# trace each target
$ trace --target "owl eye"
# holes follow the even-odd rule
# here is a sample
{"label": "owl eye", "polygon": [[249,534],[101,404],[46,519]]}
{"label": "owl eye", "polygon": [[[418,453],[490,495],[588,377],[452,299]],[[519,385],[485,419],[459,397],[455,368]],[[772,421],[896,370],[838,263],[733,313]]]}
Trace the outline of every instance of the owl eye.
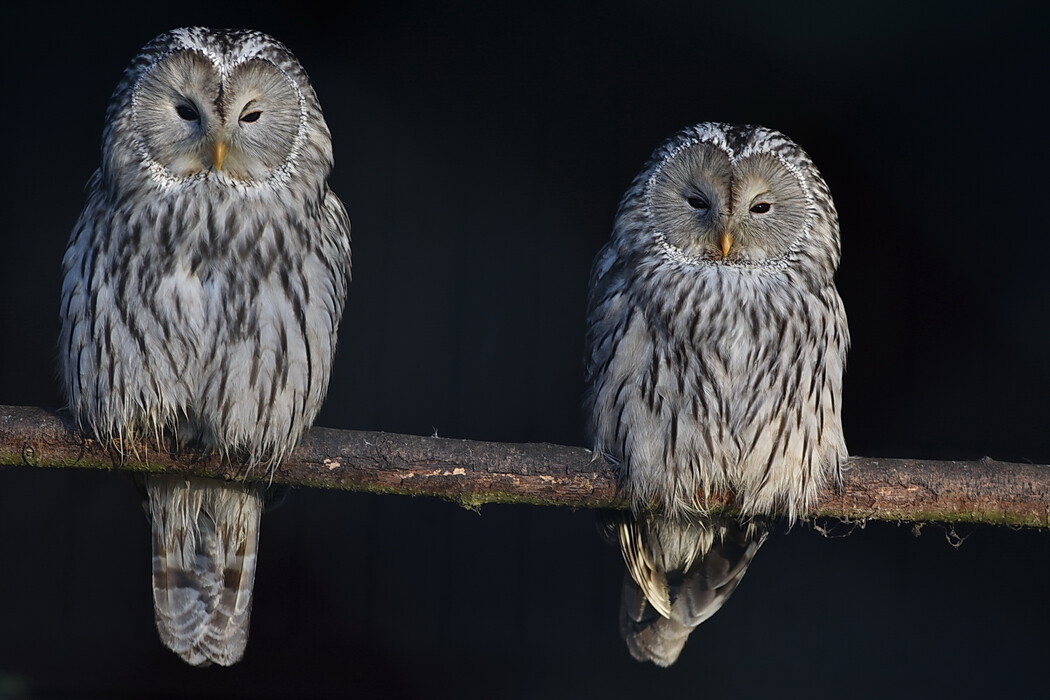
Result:
{"label": "owl eye", "polygon": [[694,209],[701,211],[705,211],[709,210],[710,206],[707,200],[701,196],[697,195],[692,195],[687,198],[687,204]]}
{"label": "owl eye", "polygon": [[753,205],[750,209],[751,212],[755,214],[764,214],[769,212],[771,208],[771,204],[767,202],[760,202]]}
{"label": "owl eye", "polygon": [[181,119],[188,121],[198,121],[200,117],[197,111],[192,106],[181,104],[176,107],[176,112]]}
{"label": "owl eye", "polygon": [[241,122],[249,123],[256,122],[261,117],[262,111],[258,110],[244,114],[240,118]]}

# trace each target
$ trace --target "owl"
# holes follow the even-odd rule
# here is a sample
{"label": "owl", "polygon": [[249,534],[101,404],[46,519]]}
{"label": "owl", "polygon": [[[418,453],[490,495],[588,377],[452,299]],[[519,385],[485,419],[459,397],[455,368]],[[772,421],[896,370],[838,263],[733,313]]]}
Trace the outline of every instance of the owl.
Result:
{"label": "owl", "polygon": [[[61,373],[71,411],[82,430],[126,454],[151,444],[214,452],[251,468],[274,470],[316,418],[327,391],[350,274],[350,224],[344,206],[326,183],[333,164],[331,136],[310,80],[293,54],[275,39],[256,31],[179,28],[156,37],[129,63],[106,111],[101,165],[89,181],[85,206],[73,231],[63,260]],[[145,480],[153,538],[153,591],[157,625],[162,642],[192,665],[233,664],[242,657],[247,640],[264,486],[179,476],[149,475]]]}
{"label": "owl", "polygon": [[[637,513],[655,508],[676,527],[620,528],[621,547],[633,573],[653,569],[641,557],[667,562],[671,570],[655,569],[663,577],[682,576],[724,540],[722,523],[705,518],[712,493],[732,493],[744,524],[751,518],[780,514],[793,521],[808,511],[823,486],[838,479],[846,454],[840,415],[842,380],[849,341],[845,312],[833,281],[840,254],[837,215],[828,187],[807,154],[783,134],[763,127],[703,123],[680,131],[659,147],[622,200],[610,240],[594,261],[590,285],[586,345],[587,393],[585,403],[594,450],[618,466],[622,487]],[[660,557],[653,553],[685,550],[670,540],[697,528],[709,530],[686,557]],[[669,605],[655,594],[649,602],[667,618]],[[760,544],[762,535],[751,531],[742,549]],[[656,590],[635,578],[643,591]]]}
{"label": "owl", "polygon": [[842,380],[849,337],[843,305],[833,283],[840,252],[837,216],[828,188],[810,158],[786,136],[762,127],[704,123],[681,131],[658,148],[621,203],[610,242],[599,252],[593,267],[588,311],[587,406],[594,449],[620,466],[624,489],[636,508],[658,505],[671,515],[705,511],[705,499],[715,492],[733,492],[743,515],[782,513],[792,520],[805,513],[829,479],[837,479],[846,454],[840,416]]}

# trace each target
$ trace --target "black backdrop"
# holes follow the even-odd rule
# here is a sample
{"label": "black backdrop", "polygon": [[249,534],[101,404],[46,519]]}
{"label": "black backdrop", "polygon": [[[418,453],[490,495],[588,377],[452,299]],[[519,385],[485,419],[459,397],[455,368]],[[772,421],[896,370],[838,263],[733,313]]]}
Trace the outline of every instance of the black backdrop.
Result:
{"label": "black backdrop", "polygon": [[[97,159],[104,109],[126,61],[153,35],[179,25],[248,26],[275,34],[297,54],[313,78],[334,135],[337,166],[330,183],[348,205],[353,223],[355,270],[337,364],[320,425],[480,439],[581,444],[582,320],[589,261],[606,238],[619,197],[656,144],[682,126],[704,120],[762,123],[786,132],[811,153],[829,183],[841,214],[844,256],[838,280],[854,334],[843,420],[853,454],[1050,462],[1047,257],[1048,147],[1044,136],[1048,17],[1031,3],[782,3],[610,2],[596,6],[394,3],[94,6],[5,9],[4,131],[0,404],[61,405],[53,371],[61,254]],[[633,662],[616,634],[619,554],[599,541],[591,512],[489,505],[474,513],[440,501],[300,490],[264,520],[252,634],[246,659],[232,670],[187,668],[157,642],[151,616],[147,523],[126,475],[15,468],[0,471],[0,697],[638,697],[643,693],[766,695],[1028,695],[1043,687],[1048,653],[1047,534],[988,527],[924,528],[878,523],[855,529],[839,524],[830,540],[804,525],[770,539],[730,603],[694,634],[677,666],[665,671]]]}

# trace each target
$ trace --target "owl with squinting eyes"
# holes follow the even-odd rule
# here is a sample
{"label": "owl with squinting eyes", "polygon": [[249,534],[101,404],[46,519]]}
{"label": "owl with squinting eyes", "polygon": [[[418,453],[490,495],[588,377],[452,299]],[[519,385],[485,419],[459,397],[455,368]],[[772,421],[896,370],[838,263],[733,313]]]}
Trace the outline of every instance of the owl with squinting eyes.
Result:
{"label": "owl with squinting eyes", "polygon": [[[82,431],[117,449],[124,459],[144,445],[193,447],[272,472],[313,423],[327,391],[350,274],[350,225],[344,206],[326,183],[333,164],[331,136],[309,78],[295,57],[279,41],[255,31],[180,28],[156,37],[131,61],[115,91],[106,116],[101,165],[89,181],[86,204],[72,234],[63,262],[61,370],[70,408]],[[260,520],[266,488],[257,484],[154,474],[144,477],[153,532],[153,586],[157,626],[163,642],[191,665],[232,664],[241,659],[247,642]]]}

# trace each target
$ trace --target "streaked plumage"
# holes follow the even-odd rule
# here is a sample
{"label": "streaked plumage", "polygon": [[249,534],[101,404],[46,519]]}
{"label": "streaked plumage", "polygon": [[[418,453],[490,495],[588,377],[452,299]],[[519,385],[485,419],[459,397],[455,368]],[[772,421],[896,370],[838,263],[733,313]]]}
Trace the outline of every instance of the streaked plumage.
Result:
{"label": "streaked plumage", "polygon": [[[333,160],[330,134],[310,81],[295,57],[280,43],[260,32],[187,28],[164,33],[149,43],[127,68],[107,110],[100,168],[89,181],[86,205],[74,229],[64,260],[60,357],[70,408],[82,429],[125,451],[146,440],[164,448],[168,441],[217,452],[253,467],[275,468],[317,416],[327,389],[350,272],[349,221],[343,205],[326,184]],[[146,480],[154,532],[154,574],[157,621],[162,640],[190,663],[234,663],[242,656],[246,640],[263,488],[237,483],[153,476]]]}
{"label": "streaked plumage", "polygon": [[[587,334],[587,412],[594,449],[619,465],[623,488],[638,512],[654,506],[674,522],[705,516],[707,499],[713,492],[733,493],[743,518],[780,514],[792,521],[807,512],[822,487],[836,479],[847,455],[840,422],[842,378],[849,338],[845,314],[833,281],[840,254],[837,216],[829,190],[810,158],[786,136],[762,127],[704,123],[681,131],[659,147],[630,187],[619,208],[611,239],[597,256],[592,271]],[[702,561],[718,538],[702,537],[689,561]],[[640,551],[621,542],[632,572],[644,569],[629,553]],[[667,613],[667,606],[650,598],[655,609]],[[668,542],[655,543],[657,549],[673,549]]]}

